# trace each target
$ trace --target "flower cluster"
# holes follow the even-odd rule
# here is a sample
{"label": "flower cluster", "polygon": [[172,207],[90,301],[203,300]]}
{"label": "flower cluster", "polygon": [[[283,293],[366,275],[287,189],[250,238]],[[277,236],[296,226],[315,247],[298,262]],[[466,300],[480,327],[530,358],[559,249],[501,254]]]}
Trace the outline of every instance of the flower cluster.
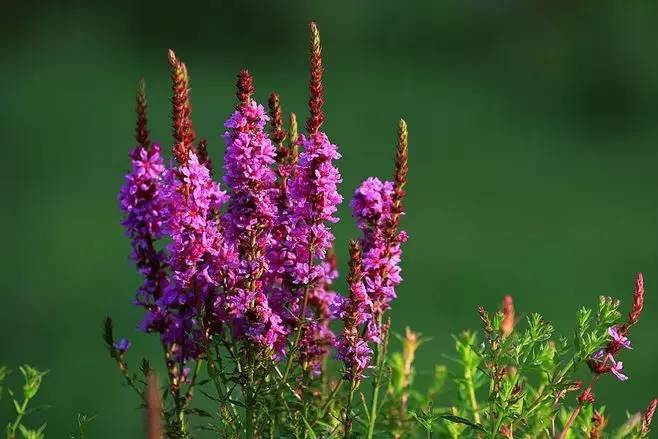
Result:
{"label": "flower cluster", "polygon": [[237,109],[225,123],[224,138],[227,144],[224,167],[225,171],[224,179],[230,194],[228,209],[222,218],[223,229],[227,238],[238,252],[238,265],[236,274],[227,286],[224,306],[236,337],[244,338],[281,353],[285,347],[285,332],[281,318],[270,306],[263,280],[268,268],[265,252],[271,241],[271,232],[278,215],[277,206],[278,191],[276,174],[272,166],[275,160],[276,151],[274,145],[264,130],[268,119],[264,108],[251,99],[253,88],[251,76],[245,69],[238,77],[238,95],[239,103]]}
{"label": "flower cluster", "polygon": [[132,169],[126,176],[126,180],[119,193],[120,207],[125,214],[122,224],[131,240],[132,252],[131,256],[143,278],[143,282],[136,294],[136,303],[146,308],[149,316],[159,308],[157,304],[169,282],[164,269],[166,265],[166,254],[156,249],[156,241],[163,236],[163,223],[165,219],[165,204],[161,193],[165,169],[159,145],[150,143],[147,125],[147,105],[143,80],[140,85],[137,95],[137,118],[136,135],[137,145],[131,153]]}
{"label": "flower cluster", "polygon": [[[181,422],[201,361],[228,356],[235,362],[237,377],[247,405],[253,404],[252,386],[274,385],[270,375],[280,361],[286,361],[280,379],[294,376],[304,393],[324,371],[332,349],[345,366],[345,376],[358,383],[369,364],[374,344],[382,344],[382,316],[395,296],[395,288],[400,282],[400,247],[407,235],[397,231],[406,171],[406,139],[402,153],[399,144],[395,183],[369,178],[356,192],[352,204],[363,238],[351,255],[350,296],[346,299],[334,289],[338,274],[332,224],[339,221],[336,213],[343,198],[337,188],[343,179],[335,163],[341,156],[337,147],[321,129],[324,120],[321,49],[317,27],[312,23],[311,78],[307,132],[298,135],[295,115],[291,114],[290,130],[285,132],[279,96],[273,93],[269,100],[271,119],[254,98],[253,79],[247,70],[240,71],[237,82],[237,106],[225,122],[223,136],[226,146],[223,169],[213,169],[206,140],[197,141],[191,118],[189,75],[186,65],[169,50],[172,84],[173,163],[165,165],[158,145],[149,143],[146,119],[146,100],[142,86],[138,95],[137,148],[132,152],[133,167],[119,196],[125,216],[123,223],[133,244],[133,258],[145,278],[136,299],[147,311],[140,328],[161,335],[175,408],[181,418],[174,421],[175,431],[182,432]],[[107,344],[115,356],[122,358],[130,343],[126,340]],[[344,328],[338,338],[331,329],[333,320],[342,319]]]}
{"label": "flower cluster", "polygon": [[132,171],[126,175],[126,181],[120,192],[119,198],[121,208],[126,214],[122,224],[131,240],[132,248],[132,257],[144,279],[144,281],[137,294],[137,302],[148,308],[160,297],[167,281],[163,271],[164,255],[155,248],[155,241],[161,237],[163,219],[164,205],[160,196],[164,167],[158,144],[147,147],[140,145],[131,152],[132,164]]}
{"label": "flower cluster", "polygon": [[[163,334],[163,341],[172,348],[175,358],[195,358],[202,348],[204,340],[203,322],[198,310],[205,309],[212,291],[219,284],[218,275],[222,269],[216,267],[217,257],[224,253],[222,238],[219,232],[217,215],[222,205],[226,200],[226,195],[210,177],[208,168],[200,163],[195,152],[190,151],[187,162],[167,171],[162,195],[167,204],[165,230],[171,241],[167,247],[168,253],[168,264],[171,271],[170,282],[161,299],[162,311],[157,317],[163,318],[167,328]],[[154,324],[163,323],[154,318]]]}
{"label": "flower cluster", "polygon": [[622,373],[623,365],[623,361],[619,361],[614,357],[623,349],[632,349],[628,335],[631,327],[638,322],[642,311],[644,300],[644,281],[642,273],[638,273],[635,283],[633,298],[634,297],[633,305],[626,322],[620,325],[611,326],[607,330],[609,341],[606,346],[596,351],[591,357],[588,362],[589,367],[595,374],[612,373],[621,381],[625,381],[629,378]]}
{"label": "flower cluster", "polygon": [[[130,340],[114,337],[111,318],[104,325],[104,343],[129,387],[138,394],[147,410],[149,437],[190,439],[192,415],[213,416],[191,403],[198,392],[215,403],[216,419],[198,426],[216,436],[233,438],[312,437],[374,438],[383,430],[395,438],[425,436],[479,438],[516,437],[604,437],[609,415],[596,407],[595,385],[604,377],[627,380],[620,355],[631,348],[630,329],[639,321],[644,305],[644,280],[640,273],[635,280],[632,309],[625,320],[619,310],[620,300],[601,296],[597,308],[580,308],[573,343],[554,334],[554,326],[537,313],[518,318],[512,296],[506,296],[495,316],[478,306],[484,336],[480,342],[475,332],[463,331],[454,337],[459,371],[453,375],[458,397],[455,402],[436,397],[447,376],[446,369],[437,365],[432,383],[425,390],[413,388],[415,353],[425,338],[407,328],[400,351],[389,351],[390,320],[387,316],[400,284],[402,248],[408,234],[400,230],[408,168],[408,131],[403,119],[398,127],[394,172],[390,180],[368,177],[354,191],[350,206],[361,237],[350,242],[346,295],[341,294],[333,228],[342,198],[338,190],[342,177],[335,163],[342,155],[321,127],[324,121],[321,47],[317,27],[311,23],[311,58],[309,110],[305,133],[298,133],[294,112],[286,131],[280,97],[272,92],[268,100],[269,112],[255,100],[253,79],[246,69],[237,75],[237,104],[221,129],[226,147],[222,167],[213,168],[208,142],[196,140],[192,119],[188,68],[171,50],[173,160],[166,165],[159,146],[149,140],[143,82],[137,94],[136,148],[131,152],[132,166],[118,195],[126,233],[131,240],[132,258],[143,278],[135,302],[146,310],[140,328],[159,335],[165,356],[168,381],[163,395],[148,360],[141,363],[142,377],[129,369]],[[619,437],[647,438],[658,402],[654,399],[620,429]],[[360,407],[353,407],[364,380],[372,383],[372,392],[360,391]],[[332,380],[332,354],[341,366],[341,376]],[[592,373],[587,383],[578,380],[580,369],[588,366]],[[15,402],[19,418],[25,405]]]}
{"label": "flower cluster", "polygon": [[363,268],[360,243],[353,241],[350,245],[350,271],[348,280],[350,295],[341,305],[341,318],[344,322],[343,330],[337,344],[338,358],[345,364],[345,375],[348,380],[361,380],[364,370],[369,366],[373,351],[367,343],[374,338],[368,334],[371,330],[370,325],[372,321],[372,302],[366,291],[363,281]]}

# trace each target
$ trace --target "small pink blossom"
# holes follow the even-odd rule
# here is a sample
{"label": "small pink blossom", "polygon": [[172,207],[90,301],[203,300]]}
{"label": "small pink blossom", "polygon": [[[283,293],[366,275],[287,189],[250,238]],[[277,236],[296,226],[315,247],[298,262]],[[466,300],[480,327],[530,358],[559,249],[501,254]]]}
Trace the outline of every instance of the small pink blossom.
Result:
{"label": "small pink blossom", "polygon": [[608,333],[611,337],[613,341],[624,347],[628,349],[632,349],[630,340],[620,332],[616,326],[613,326],[608,329]]}
{"label": "small pink blossom", "polygon": [[612,366],[610,370],[620,381],[624,381],[628,380],[628,376],[625,375],[621,372],[623,368],[623,362],[619,361],[617,361],[611,356],[613,355],[608,355],[609,360],[612,362]]}

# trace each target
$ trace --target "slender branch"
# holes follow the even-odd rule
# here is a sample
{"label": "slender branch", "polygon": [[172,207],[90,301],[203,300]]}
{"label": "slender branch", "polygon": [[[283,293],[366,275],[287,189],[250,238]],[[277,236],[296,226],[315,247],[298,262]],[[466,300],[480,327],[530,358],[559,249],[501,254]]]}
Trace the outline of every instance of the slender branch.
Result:
{"label": "slender branch", "polygon": [[[376,346],[376,358],[375,362],[376,366],[376,372],[373,378],[373,390],[370,411],[369,421],[367,433],[367,438],[372,439],[374,433],[377,415],[379,392],[383,369],[383,363],[386,339],[384,335],[383,341]],[[381,328],[382,326],[382,317],[380,313],[377,319],[377,326]]]}

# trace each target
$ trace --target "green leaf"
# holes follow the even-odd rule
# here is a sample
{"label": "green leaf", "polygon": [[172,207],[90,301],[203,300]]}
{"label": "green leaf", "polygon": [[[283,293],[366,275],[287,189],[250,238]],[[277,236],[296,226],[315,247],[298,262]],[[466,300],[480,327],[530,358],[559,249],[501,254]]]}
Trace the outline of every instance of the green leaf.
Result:
{"label": "green leaf", "polygon": [[192,408],[185,411],[188,413],[193,414],[194,414],[201,417],[208,417],[212,418],[212,414],[200,408]]}
{"label": "green leaf", "polygon": [[465,418],[448,413],[439,415],[442,418],[451,422],[456,423],[463,424],[480,431],[486,433],[486,431],[482,425],[471,421]]}
{"label": "green leaf", "polygon": [[317,436],[313,430],[311,426],[308,422],[304,416],[302,416],[302,419],[311,438],[313,439],[317,439]]}

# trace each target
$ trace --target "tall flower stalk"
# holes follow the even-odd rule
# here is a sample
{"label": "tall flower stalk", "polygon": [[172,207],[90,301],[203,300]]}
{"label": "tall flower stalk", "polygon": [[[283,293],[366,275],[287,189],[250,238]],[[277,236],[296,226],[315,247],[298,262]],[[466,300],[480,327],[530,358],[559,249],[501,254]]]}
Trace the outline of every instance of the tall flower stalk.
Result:
{"label": "tall flower stalk", "polygon": [[408,134],[406,122],[400,119],[398,131],[397,148],[394,177],[394,181],[382,181],[376,178],[369,178],[356,190],[351,205],[353,213],[363,234],[362,238],[364,281],[365,289],[371,304],[371,318],[367,326],[368,340],[375,343],[375,372],[371,402],[367,437],[372,438],[375,429],[380,387],[382,375],[385,346],[383,334],[383,313],[390,308],[390,303],[396,296],[395,289],[402,279],[400,275],[401,245],[407,238],[407,233],[398,231],[400,218],[403,213],[402,203],[408,170]]}
{"label": "tall flower stalk", "polygon": [[[332,144],[326,134],[319,131],[324,118],[322,111],[323,98],[321,50],[319,32],[315,23],[311,23],[311,79],[309,105],[310,114],[307,123],[307,134],[300,135],[297,143],[302,150],[297,158],[293,155],[294,164],[287,179],[285,206],[281,215],[281,241],[278,246],[278,252],[273,255],[275,272],[280,276],[283,289],[279,293],[283,301],[289,303],[290,313],[288,323],[295,335],[284,374],[286,379],[292,368],[294,355],[299,351],[308,352],[315,350],[317,344],[326,344],[327,330],[317,325],[309,307],[310,298],[320,286],[330,284],[334,275],[333,270],[327,270],[324,261],[333,244],[334,236],[328,224],[339,221],[334,215],[342,198],[337,189],[342,177],[333,162],[340,158],[336,145]],[[324,299],[317,294],[316,299]]]}

